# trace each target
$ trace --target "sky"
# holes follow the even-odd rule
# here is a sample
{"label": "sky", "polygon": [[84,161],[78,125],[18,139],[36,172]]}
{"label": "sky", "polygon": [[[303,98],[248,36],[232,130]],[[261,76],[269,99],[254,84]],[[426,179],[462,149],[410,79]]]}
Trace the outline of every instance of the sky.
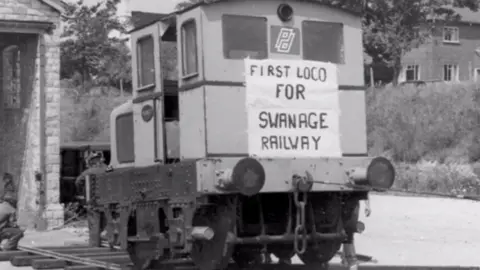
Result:
{"label": "sky", "polygon": [[[122,0],[122,2],[119,6],[118,12],[120,16],[128,14],[133,10],[138,11],[143,11],[161,13],[168,13],[173,11],[176,4],[180,0]],[[85,3],[89,5],[97,3],[102,0],[84,0],[84,4]],[[64,0],[70,2],[75,2],[78,0]]]}

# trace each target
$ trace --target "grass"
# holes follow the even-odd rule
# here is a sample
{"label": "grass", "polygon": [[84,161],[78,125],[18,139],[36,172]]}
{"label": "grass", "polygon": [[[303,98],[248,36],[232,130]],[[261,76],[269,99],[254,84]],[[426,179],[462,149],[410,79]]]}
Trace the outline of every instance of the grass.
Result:
{"label": "grass", "polygon": [[461,194],[480,195],[480,87],[472,83],[462,83],[452,84],[438,83],[420,87],[398,87],[372,88],[367,91],[367,122],[369,151],[371,155],[382,155],[391,159],[395,163],[398,174],[395,187],[404,190],[434,192],[456,195]]}

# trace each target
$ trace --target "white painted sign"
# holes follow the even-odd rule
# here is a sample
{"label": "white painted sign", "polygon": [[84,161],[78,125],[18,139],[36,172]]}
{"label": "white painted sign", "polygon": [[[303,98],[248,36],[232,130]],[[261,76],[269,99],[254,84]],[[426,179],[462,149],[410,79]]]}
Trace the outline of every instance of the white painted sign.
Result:
{"label": "white painted sign", "polygon": [[273,59],[261,60],[245,59],[246,95],[246,106],[248,118],[248,150],[250,155],[265,158],[276,158],[280,157],[291,158],[316,157],[341,157],[342,153],[340,143],[339,120],[340,113],[337,74],[337,66],[331,63],[297,60],[283,60]]}

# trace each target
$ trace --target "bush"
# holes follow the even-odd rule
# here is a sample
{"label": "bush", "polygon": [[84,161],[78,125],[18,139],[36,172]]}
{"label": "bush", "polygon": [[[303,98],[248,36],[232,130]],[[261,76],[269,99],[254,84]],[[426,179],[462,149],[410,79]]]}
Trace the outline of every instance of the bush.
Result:
{"label": "bush", "polygon": [[374,155],[386,154],[397,162],[415,163],[423,160],[443,163],[456,162],[474,162],[480,159],[480,89],[474,84],[450,84],[439,83],[421,87],[398,87],[372,88],[367,91],[367,123],[369,152]]}
{"label": "bush", "polygon": [[444,194],[452,194],[457,195],[461,194],[480,195],[480,185],[478,176],[470,164],[457,164],[453,163],[449,164],[443,164],[436,162],[428,162],[424,161],[415,164],[401,163],[396,163],[397,177],[395,184],[395,188],[402,190],[414,192],[428,192]]}
{"label": "bush", "polygon": [[472,83],[463,83],[453,84],[438,83],[420,87],[407,86],[403,87],[370,88],[367,92],[367,123],[369,151],[371,155],[386,155],[394,161],[397,172],[396,188],[416,192],[427,192],[447,194],[473,194],[480,195],[480,136],[480,88]]}
{"label": "bush", "polygon": [[110,88],[106,89],[94,88],[86,93],[82,93],[74,88],[64,88],[61,98],[61,141],[109,141],[109,119],[111,111],[116,107],[122,104],[132,97],[129,95],[120,95],[118,89]]}

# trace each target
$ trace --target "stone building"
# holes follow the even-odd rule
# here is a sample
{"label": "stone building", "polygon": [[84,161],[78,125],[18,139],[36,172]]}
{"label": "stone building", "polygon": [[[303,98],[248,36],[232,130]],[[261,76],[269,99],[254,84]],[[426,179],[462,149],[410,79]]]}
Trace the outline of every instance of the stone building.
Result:
{"label": "stone building", "polygon": [[10,172],[15,175],[19,192],[18,216],[19,224],[23,227],[42,229],[63,224],[63,208],[59,203],[59,146],[60,70],[60,50],[59,46],[61,14],[66,5],[60,0],[0,0],[0,48],[1,52],[0,65],[0,122],[1,126],[0,139],[0,168],[4,172]]}

